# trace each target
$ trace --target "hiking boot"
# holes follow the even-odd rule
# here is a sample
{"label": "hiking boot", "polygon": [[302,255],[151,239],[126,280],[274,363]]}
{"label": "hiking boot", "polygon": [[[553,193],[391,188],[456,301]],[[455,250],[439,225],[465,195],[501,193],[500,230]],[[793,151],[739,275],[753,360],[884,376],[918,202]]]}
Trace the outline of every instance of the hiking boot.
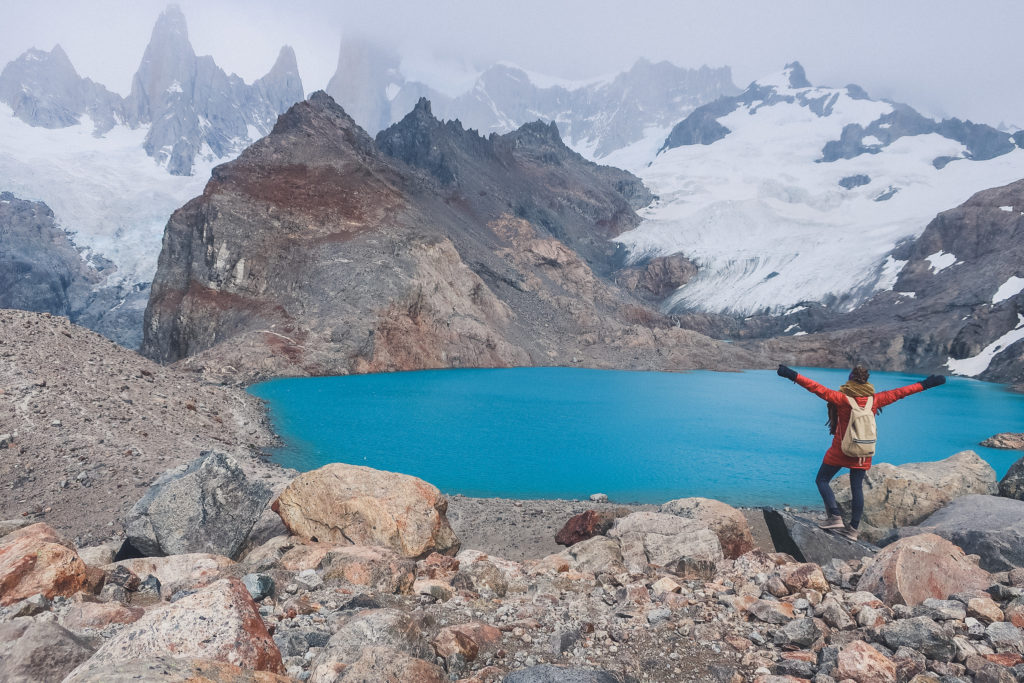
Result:
{"label": "hiking boot", "polygon": [[837,529],[844,528],[845,524],[841,516],[835,515],[829,515],[825,520],[818,523],[819,528],[826,529]]}
{"label": "hiking boot", "polygon": [[843,526],[845,527],[835,529],[834,533],[838,534],[847,538],[854,541],[858,540],[858,530],[851,527],[847,527]]}

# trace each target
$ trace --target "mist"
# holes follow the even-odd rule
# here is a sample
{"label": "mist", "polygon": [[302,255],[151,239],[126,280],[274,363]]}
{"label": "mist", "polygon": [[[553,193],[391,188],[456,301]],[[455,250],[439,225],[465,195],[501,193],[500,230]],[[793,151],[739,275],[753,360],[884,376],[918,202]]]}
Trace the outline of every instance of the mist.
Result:
{"label": "mist", "polygon": [[[475,74],[495,61],[513,62],[528,70],[562,78],[585,79],[626,70],[638,57],[668,61],[686,67],[729,65],[740,88],[796,59],[802,63],[812,84],[838,86],[856,82],[873,95],[908,103],[930,116],[953,116],[1015,128],[1024,125],[1024,89],[1019,88],[1018,27],[1024,23],[1024,3],[1002,0],[981,0],[967,10],[962,3],[907,0],[895,3],[872,0],[854,3],[831,0],[779,0],[769,3],[719,0],[715,3],[657,0],[627,5],[606,0],[523,1],[514,5],[456,0],[439,3],[387,0],[371,3],[325,0],[297,0],[288,4],[266,0],[180,1],[196,53],[213,55],[219,65],[251,82],[269,70],[282,43],[294,46],[306,93],[325,87],[336,67],[339,40],[357,34],[391,47],[403,57],[403,72],[453,94],[471,85]],[[80,73],[126,95],[156,18],[167,4],[159,0],[7,0],[0,32],[0,63],[6,64],[31,46],[47,50],[60,43]]]}

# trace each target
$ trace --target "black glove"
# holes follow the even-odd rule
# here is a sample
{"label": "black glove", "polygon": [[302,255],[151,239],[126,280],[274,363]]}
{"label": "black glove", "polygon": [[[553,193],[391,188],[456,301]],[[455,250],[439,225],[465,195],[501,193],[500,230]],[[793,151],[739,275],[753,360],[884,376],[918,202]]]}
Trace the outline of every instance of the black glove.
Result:
{"label": "black glove", "polygon": [[777,370],[777,374],[782,377],[786,378],[792,381],[795,381],[797,377],[797,373],[792,369],[787,366],[780,364]]}
{"label": "black glove", "polygon": [[921,385],[922,385],[924,389],[927,389],[944,384],[946,380],[945,376],[939,375],[929,375],[926,379],[921,381]]}

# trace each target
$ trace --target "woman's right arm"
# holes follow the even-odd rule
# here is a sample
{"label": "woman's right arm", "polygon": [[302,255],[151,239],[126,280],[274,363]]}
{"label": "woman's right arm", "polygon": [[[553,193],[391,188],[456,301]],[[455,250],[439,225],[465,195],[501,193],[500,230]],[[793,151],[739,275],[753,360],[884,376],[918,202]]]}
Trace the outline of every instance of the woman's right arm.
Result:
{"label": "woman's right arm", "polygon": [[786,366],[780,364],[777,374],[791,380],[811,392],[830,403],[837,404],[837,405],[846,403],[845,395],[840,392],[830,389],[814,381],[809,378],[799,374]]}

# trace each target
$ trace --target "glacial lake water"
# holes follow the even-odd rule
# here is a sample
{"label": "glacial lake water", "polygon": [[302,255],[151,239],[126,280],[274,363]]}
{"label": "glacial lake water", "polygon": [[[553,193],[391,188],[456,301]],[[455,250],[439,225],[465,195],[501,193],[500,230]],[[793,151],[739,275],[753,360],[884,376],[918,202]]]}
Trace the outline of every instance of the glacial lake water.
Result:
{"label": "glacial lake water", "polygon": [[[820,505],[813,479],[831,439],[826,428],[826,402],[770,371],[661,373],[552,368],[442,370],[320,378],[280,379],[251,386],[249,392],[267,401],[273,425],[286,445],[273,451],[273,460],[305,472],[335,461],[416,475],[451,495],[581,499],[601,491],[617,502],[661,502],[678,497],[703,496],[739,505]],[[879,446],[875,462],[901,463],[939,460],[967,448],[981,454],[1001,478],[1022,452],[982,448],[978,442],[998,432],[1024,430],[1024,397],[995,384],[951,377],[946,384],[891,404],[878,416]],[[871,376],[877,392],[911,383],[922,376],[878,372]],[[847,370],[799,369],[804,374],[834,389],[846,381]]]}

